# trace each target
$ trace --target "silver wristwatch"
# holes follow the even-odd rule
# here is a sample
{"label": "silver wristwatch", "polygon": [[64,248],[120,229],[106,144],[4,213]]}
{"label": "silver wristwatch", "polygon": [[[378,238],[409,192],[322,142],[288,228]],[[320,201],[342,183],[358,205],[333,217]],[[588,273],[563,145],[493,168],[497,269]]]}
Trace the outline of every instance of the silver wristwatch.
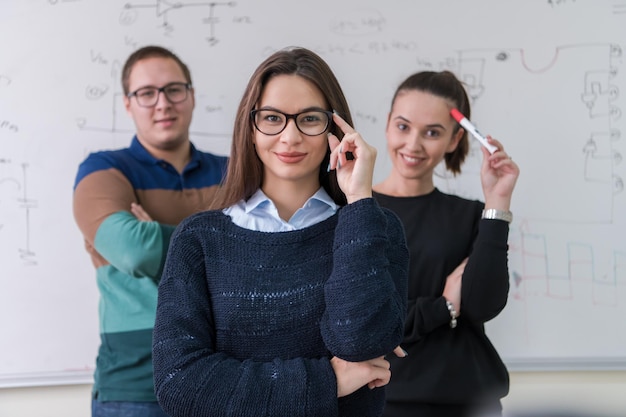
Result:
{"label": "silver wristwatch", "polygon": [[511,223],[513,219],[513,216],[511,211],[500,210],[496,209],[486,209],[482,211],[482,219],[493,219],[502,220]]}

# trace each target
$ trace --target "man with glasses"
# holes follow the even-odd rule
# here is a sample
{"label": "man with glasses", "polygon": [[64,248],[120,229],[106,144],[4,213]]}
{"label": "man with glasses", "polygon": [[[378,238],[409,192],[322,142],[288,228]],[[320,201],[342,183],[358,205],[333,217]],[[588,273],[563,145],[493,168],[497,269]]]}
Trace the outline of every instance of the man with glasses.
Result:
{"label": "man with glasses", "polygon": [[189,131],[195,100],[190,73],[186,65],[171,51],[157,46],[149,46],[136,50],[127,60],[121,73],[125,108],[135,124],[136,134],[128,148],[92,153],[80,164],[74,187],[74,216],[85,240],[85,245],[96,270],[97,285],[100,291],[99,317],[101,341],[94,374],[92,417],[116,416],[151,417],[167,417],[156,403],[152,370],[152,334],[156,312],[157,290],[171,235],[176,225],[189,215],[206,207],[221,182],[228,158],[198,151],[190,141]]}

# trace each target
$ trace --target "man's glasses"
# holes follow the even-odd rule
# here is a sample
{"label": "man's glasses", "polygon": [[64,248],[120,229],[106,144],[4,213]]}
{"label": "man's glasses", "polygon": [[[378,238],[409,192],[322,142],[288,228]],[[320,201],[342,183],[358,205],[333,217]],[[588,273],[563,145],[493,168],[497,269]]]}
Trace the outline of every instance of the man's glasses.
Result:
{"label": "man's glasses", "polygon": [[166,85],[160,88],[154,87],[144,87],[132,92],[127,95],[129,99],[134,96],[136,99],[139,106],[146,107],[152,107],[156,105],[158,101],[160,93],[163,92],[170,103],[175,104],[186,100],[188,95],[188,91],[191,87],[190,83],[174,82]]}
{"label": "man's glasses", "polygon": [[310,136],[315,136],[320,135],[326,132],[331,122],[333,113],[329,111],[319,110],[310,110],[295,114],[288,114],[272,109],[256,109],[251,111],[251,118],[257,130],[266,135],[276,135],[280,133],[285,129],[289,119],[293,119],[298,130],[305,135]]}

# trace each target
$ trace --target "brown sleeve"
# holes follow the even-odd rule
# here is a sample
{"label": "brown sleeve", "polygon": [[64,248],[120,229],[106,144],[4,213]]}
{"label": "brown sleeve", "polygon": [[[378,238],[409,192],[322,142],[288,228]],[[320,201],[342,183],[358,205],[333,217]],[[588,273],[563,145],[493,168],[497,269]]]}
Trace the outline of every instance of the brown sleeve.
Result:
{"label": "brown sleeve", "polygon": [[96,266],[108,264],[94,249],[94,241],[96,233],[100,225],[109,215],[121,211],[130,211],[131,203],[136,201],[134,189],[126,177],[118,169],[108,169],[94,172],[83,178],[75,188],[73,198],[73,211],[75,220],[84,237],[87,251],[92,255],[92,260]]}

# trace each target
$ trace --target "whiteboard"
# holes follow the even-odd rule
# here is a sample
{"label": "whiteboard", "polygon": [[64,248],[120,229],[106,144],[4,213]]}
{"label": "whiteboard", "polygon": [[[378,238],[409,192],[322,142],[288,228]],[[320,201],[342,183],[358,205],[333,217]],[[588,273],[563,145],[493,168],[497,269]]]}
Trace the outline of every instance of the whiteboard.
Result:
{"label": "whiteboard", "polygon": [[[0,4],[0,386],[14,386],[90,382],[98,346],[97,295],[94,273],[71,213],[72,186],[78,165],[90,151],[126,147],[134,130],[121,102],[120,69],[127,56],[138,47],[156,43],[171,48],[190,66],[197,97],[191,136],[198,148],[227,155],[235,110],[249,76],[260,61],[279,48],[295,44],[316,50],[335,71],[347,95],[358,131],[379,149],[375,179],[380,182],[391,168],[383,136],[393,89],[414,71],[450,69],[466,82],[473,102],[473,120],[481,130],[501,140],[522,169],[513,202],[514,221],[510,231],[511,299],[502,314],[487,325],[488,333],[510,369],[626,369],[626,210],[624,144],[626,5],[625,0],[384,0],[320,0],[313,2],[240,0],[218,2],[147,0],[3,0]],[[474,142],[462,176],[452,179],[442,173],[436,183],[442,190],[481,199],[478,175],[478,144]]]}

